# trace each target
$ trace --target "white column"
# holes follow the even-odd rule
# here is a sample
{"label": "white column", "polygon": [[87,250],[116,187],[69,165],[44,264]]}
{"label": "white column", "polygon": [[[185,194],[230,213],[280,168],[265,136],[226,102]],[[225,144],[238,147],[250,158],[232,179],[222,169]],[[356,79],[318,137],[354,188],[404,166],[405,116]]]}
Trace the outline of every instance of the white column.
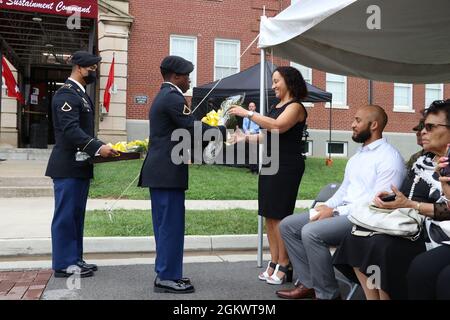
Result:
{"label": "white column", "polygon": [[108,114],[103,115],[99,124],[98,138],[105,142],[127,141],[126,122],[127,77],[128,53],[128,37],[131,21],[126,17],[121,17],[113,12],[100,10],[99,14],[98,31],[98,43],[99,53],[102,58],[100,65],[100,91],[99,98],[100,112],[103,102],[105,89],[108,79],[109,72],[114,52],[115,60],[115,68],[114,77],[116,93],[111,94],[111,100]]}

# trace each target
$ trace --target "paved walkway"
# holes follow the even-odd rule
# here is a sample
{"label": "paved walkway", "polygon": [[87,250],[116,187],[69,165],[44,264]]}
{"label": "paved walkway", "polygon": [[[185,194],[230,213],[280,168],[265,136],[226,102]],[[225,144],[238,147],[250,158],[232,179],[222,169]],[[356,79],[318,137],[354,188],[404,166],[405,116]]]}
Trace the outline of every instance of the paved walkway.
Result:
{"label": "paved walkway", "polygon": [[44,269],[38,270],[16,271],[10,271],[0,272],[0,300],[36,300],[40,299],[46,287],[48,282],[52,275],[52,270]]}
{"label": "paved walkway", "polygon": [[[54,208],[54,198],[38,197],[36,198],[0,198],[0,219],[2,222],[0,225],[0,239],[45,238],[50,237],[50,229]],[[186,200],[186,210],[225,210],[239,208],[251,210],[257,210],[257,200]],[[149,200],[121,200],[114,204],[116,200],[100,199],[89,199],[87,205],[87,210],[104,210],[114,205],[114,209],[133,209],[150,210],[151,205]],[[296,207],[301,208],[309,207],[313,200],[302,200],[297,202]]]}

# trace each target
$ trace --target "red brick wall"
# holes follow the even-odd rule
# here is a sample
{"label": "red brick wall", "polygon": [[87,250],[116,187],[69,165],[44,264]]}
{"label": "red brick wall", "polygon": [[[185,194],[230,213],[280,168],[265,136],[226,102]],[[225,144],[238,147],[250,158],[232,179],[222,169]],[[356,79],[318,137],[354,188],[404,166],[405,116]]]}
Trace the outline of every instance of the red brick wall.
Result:
{"label": "red brick wall", "polygon": [[[131,29],[129,45],[128,83],[127,94],[127,119],[147,119],[150,105],[160,86],[162,80],[159,71],[159,63],[169,53],[170,39],[171,34],[197,36],[197,84],[201,85],[213,81],[214,73],[214,39],[219,38],[241,40],[241,54],[257,35],[259,28],[259,17],[262,12],[262,5],[266,4],[266,16],[275,16],[280,10],[280,3],[287,5],[287,1],[267,0],[244,1],[240,0],[213,1],[209,0],[171,0],[132,0],[130,4],[130,13],[135,19]],[[259,51],[255,44],[241,59],[241,71],[259,62]],[[149,95],[149,102],[146,106],[133,104],[134,95]]]}
{"label": "red brick wall", "polygon": [[[130,4],[130,13],[135,19],[132,25],[129,44],[129,52],[127,102],[127,119],[147,119],[149,107],[158,91],[162,80],[159,71],[159,63],[169,52],[170,34],[197,36],[197,86],[213,81],[214,71],[214,39],[219,38],[241,40],[241,54],[256,36],[259,29],[259,17],[262,12],[262,6],[266,4],[266,16],[274,16],[291,1],[265,0],[252,0],[248,1],[236,0],[194,0],[190,1],[182,0],[132,0]],[[386,130],[392,132],[411,132],[411,128],[418,122],[419,113],[405,113],[393,112],[393,83],[374,82],[374,103],[384,107],[389,117],[389,122]],[[333,129],[342,130],[349,130],[356,108],[368,103],[368,80],[349,77],[347,83],[347,100],[349,110],[333,109],[332,124]],[[324,103],[316,103],[313,108],[309,108],[308,127],[312,129],[329,129],[329,112]],[[260,61],[259,52],[255,44],[241,59],[241,71]],[[413,92],[414,109],[418,111],[424,108],[424,85],[414,85]],[[313,84],[326,90],[325,72],[313,70]],[[135,105],[133,97],[137,95],[149,95],[148,105]],[[445,85],[444,97],[450,97],[450,85]],[[287,65],[287,61],[275,58],[274,63]]]}

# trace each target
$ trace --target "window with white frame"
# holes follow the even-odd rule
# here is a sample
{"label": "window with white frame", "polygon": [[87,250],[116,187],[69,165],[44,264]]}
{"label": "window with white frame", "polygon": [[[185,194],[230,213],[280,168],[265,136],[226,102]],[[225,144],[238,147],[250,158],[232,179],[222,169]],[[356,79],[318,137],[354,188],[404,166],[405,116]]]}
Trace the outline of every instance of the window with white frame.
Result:
{"label": "window with white frame", "polygon": [[170,35],[170,55],[175,55],[180,56],[194,64],[194,70],[190,74],[191,85],[191,89],[186,93],[191,95],[192,88],[196,86],[197,76],[197,71],[196,67],[197,63],[197,37],[174,35]]}
{"label": "window with white frame", "polygon": [[394,83],[394,111],[404,111],[409,112],[413,111],[413,85],[411,84],[398,83]]}
{"label": "window with white frame", "polygon": [[[339,108],[340,107],[347,107],[347,77],[345,76],[330,73],[326,73],[326,91],[331,92],[333,101],[332,99],[333,108],[335,107]],[[329,107],[329,102],[325,105]]]}
{"label": "window with white frame", "polygon": [[426,84],[425,87],[425,108],[428,108],[433,101],[438,100],[442,100],[443,98],[443,94],[444,88],[443,84]]}
{"label": "window with white frame", "polygon": [[333,141],[329,142],[329,140],[326,145],[326,156],[330,154],[332,156],[339,156],[346,157],[347,155],[347,142],[341,142]]}
{"label": "window with white frame", "polygon": [[313,141],[308,141],[310,140],[306,141],[305,145],[304,146],[303,154],[307,156],[312,156],[313,152]]}
{"label": "window with white frame", "polygon": [[214,81],[231,75],[240,72],[240,40],[215,39],[214,76]]}
{"label": "window with white frame", "polygon": [[303,77],[306,83],[312,84],[312,69],[310,68],[294,62],[291,62],[291,66],[299,70]]}

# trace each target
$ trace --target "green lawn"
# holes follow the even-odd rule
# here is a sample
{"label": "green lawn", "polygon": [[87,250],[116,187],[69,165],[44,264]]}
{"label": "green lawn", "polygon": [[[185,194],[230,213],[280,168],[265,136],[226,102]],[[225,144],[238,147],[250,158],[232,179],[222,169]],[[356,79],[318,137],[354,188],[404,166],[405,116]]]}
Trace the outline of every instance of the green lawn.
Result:
{"label": "green lawn", "polygon": [[[191,165],[189,169],[189,189],[186,195],[186,199],[205,200],[248,200],[257,199],[257,176],[250,173],[248,169],[222,166],[200,165]],[[89,197],[94,198],[117,198],[140,172],[142,160],[133,160],[98,164],[95,167],[95,178],[92,182]],[[321,188],[329,182],[342,181],[347,159],[335,159],[332,167],[326,167],[324,158],[306,158],[306,170],[301,183],[298,199],[314,199]],[[149,199],[149,193],[147,188],[139,188],[136,181],[124,195],[122,199]]]}
{"label": "green lawn", "polygon": [[[235,210],[201,211],[186,211],[186,235],[213,235],[236,234],[257,234],[257,212],[252,210],[233,209]],[[85,226],[85,236],[95,237],[108,236],[153,236],[151,213],[149,210],[118,210],[113,211],[111,220],[107,212],[101,210],[89,211],[86,213]],[[304,209],[296,209],[295,212],[300,212]]]}

